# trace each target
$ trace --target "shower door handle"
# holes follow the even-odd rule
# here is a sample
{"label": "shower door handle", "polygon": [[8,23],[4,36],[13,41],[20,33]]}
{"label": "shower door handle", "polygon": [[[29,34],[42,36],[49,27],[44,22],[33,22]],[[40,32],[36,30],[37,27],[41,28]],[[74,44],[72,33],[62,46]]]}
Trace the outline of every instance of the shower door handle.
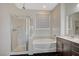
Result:
{"label": "shower door handle", "polygon": [[12,29],[13,32],[18,30],[16,29]]}

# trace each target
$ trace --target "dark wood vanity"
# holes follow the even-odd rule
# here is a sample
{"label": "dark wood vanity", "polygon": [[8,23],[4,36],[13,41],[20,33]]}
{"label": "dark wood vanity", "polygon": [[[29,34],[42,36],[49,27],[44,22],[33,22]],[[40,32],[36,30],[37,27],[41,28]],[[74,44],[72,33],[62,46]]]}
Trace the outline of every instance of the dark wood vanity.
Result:
{"label": "dark wood vanity", "polygon": [[58,56],[79,56],[79,44],[65,39],[63,38],[57,37],[57,41],[56,46],[58,54]]}

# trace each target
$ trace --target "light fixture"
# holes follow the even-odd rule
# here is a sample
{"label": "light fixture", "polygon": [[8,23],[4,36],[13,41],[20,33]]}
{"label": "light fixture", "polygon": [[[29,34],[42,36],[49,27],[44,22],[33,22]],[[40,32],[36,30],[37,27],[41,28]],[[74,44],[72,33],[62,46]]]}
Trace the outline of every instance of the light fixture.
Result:
{"label": "light fixture", "polygon": [[25,9],[25,5],[24,3],[22,8],[25,10],[26,8]]}
{"label": "light fixture", "polygon": [[17,3],[19,4],[15,4],[17,8],[25,10],[26,9],[25,4],[26,3]]}

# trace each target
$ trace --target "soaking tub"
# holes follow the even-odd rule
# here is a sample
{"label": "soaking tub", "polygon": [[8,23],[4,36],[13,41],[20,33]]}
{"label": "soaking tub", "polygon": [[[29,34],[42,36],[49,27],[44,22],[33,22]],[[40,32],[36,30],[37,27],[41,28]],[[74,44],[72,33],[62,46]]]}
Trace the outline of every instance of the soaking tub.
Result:
{"label": "soaking tub", "polygon": [[56,40],[54,39],[49,39],[45,38],[47,39],[43,38],[39,38],[41,39],[38,38],[36,39],[34,39],[33,42],[33,53],[39,53],[52,52],[56,52]]}

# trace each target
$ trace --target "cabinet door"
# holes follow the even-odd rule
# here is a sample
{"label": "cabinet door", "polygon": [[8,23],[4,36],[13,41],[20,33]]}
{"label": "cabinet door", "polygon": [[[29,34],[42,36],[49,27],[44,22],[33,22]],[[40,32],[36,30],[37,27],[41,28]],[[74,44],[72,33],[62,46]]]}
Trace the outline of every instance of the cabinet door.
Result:
{"label": "cabinet door", "polygon": [[72,56],[79,56],[79,44],[72,42]]}
{"label": "cabinet door", "polygon": [[63,40],[63,55],[66,56],[71,56],[71,42],[66,40]]}
{"label": "cabinet door", "polygon": [[61,38],[57,38],[57,43],[56,48],[57,46],[57,51],[58,55],[62,56],[62,50],[63,52],[62,47],[62,39]]}

